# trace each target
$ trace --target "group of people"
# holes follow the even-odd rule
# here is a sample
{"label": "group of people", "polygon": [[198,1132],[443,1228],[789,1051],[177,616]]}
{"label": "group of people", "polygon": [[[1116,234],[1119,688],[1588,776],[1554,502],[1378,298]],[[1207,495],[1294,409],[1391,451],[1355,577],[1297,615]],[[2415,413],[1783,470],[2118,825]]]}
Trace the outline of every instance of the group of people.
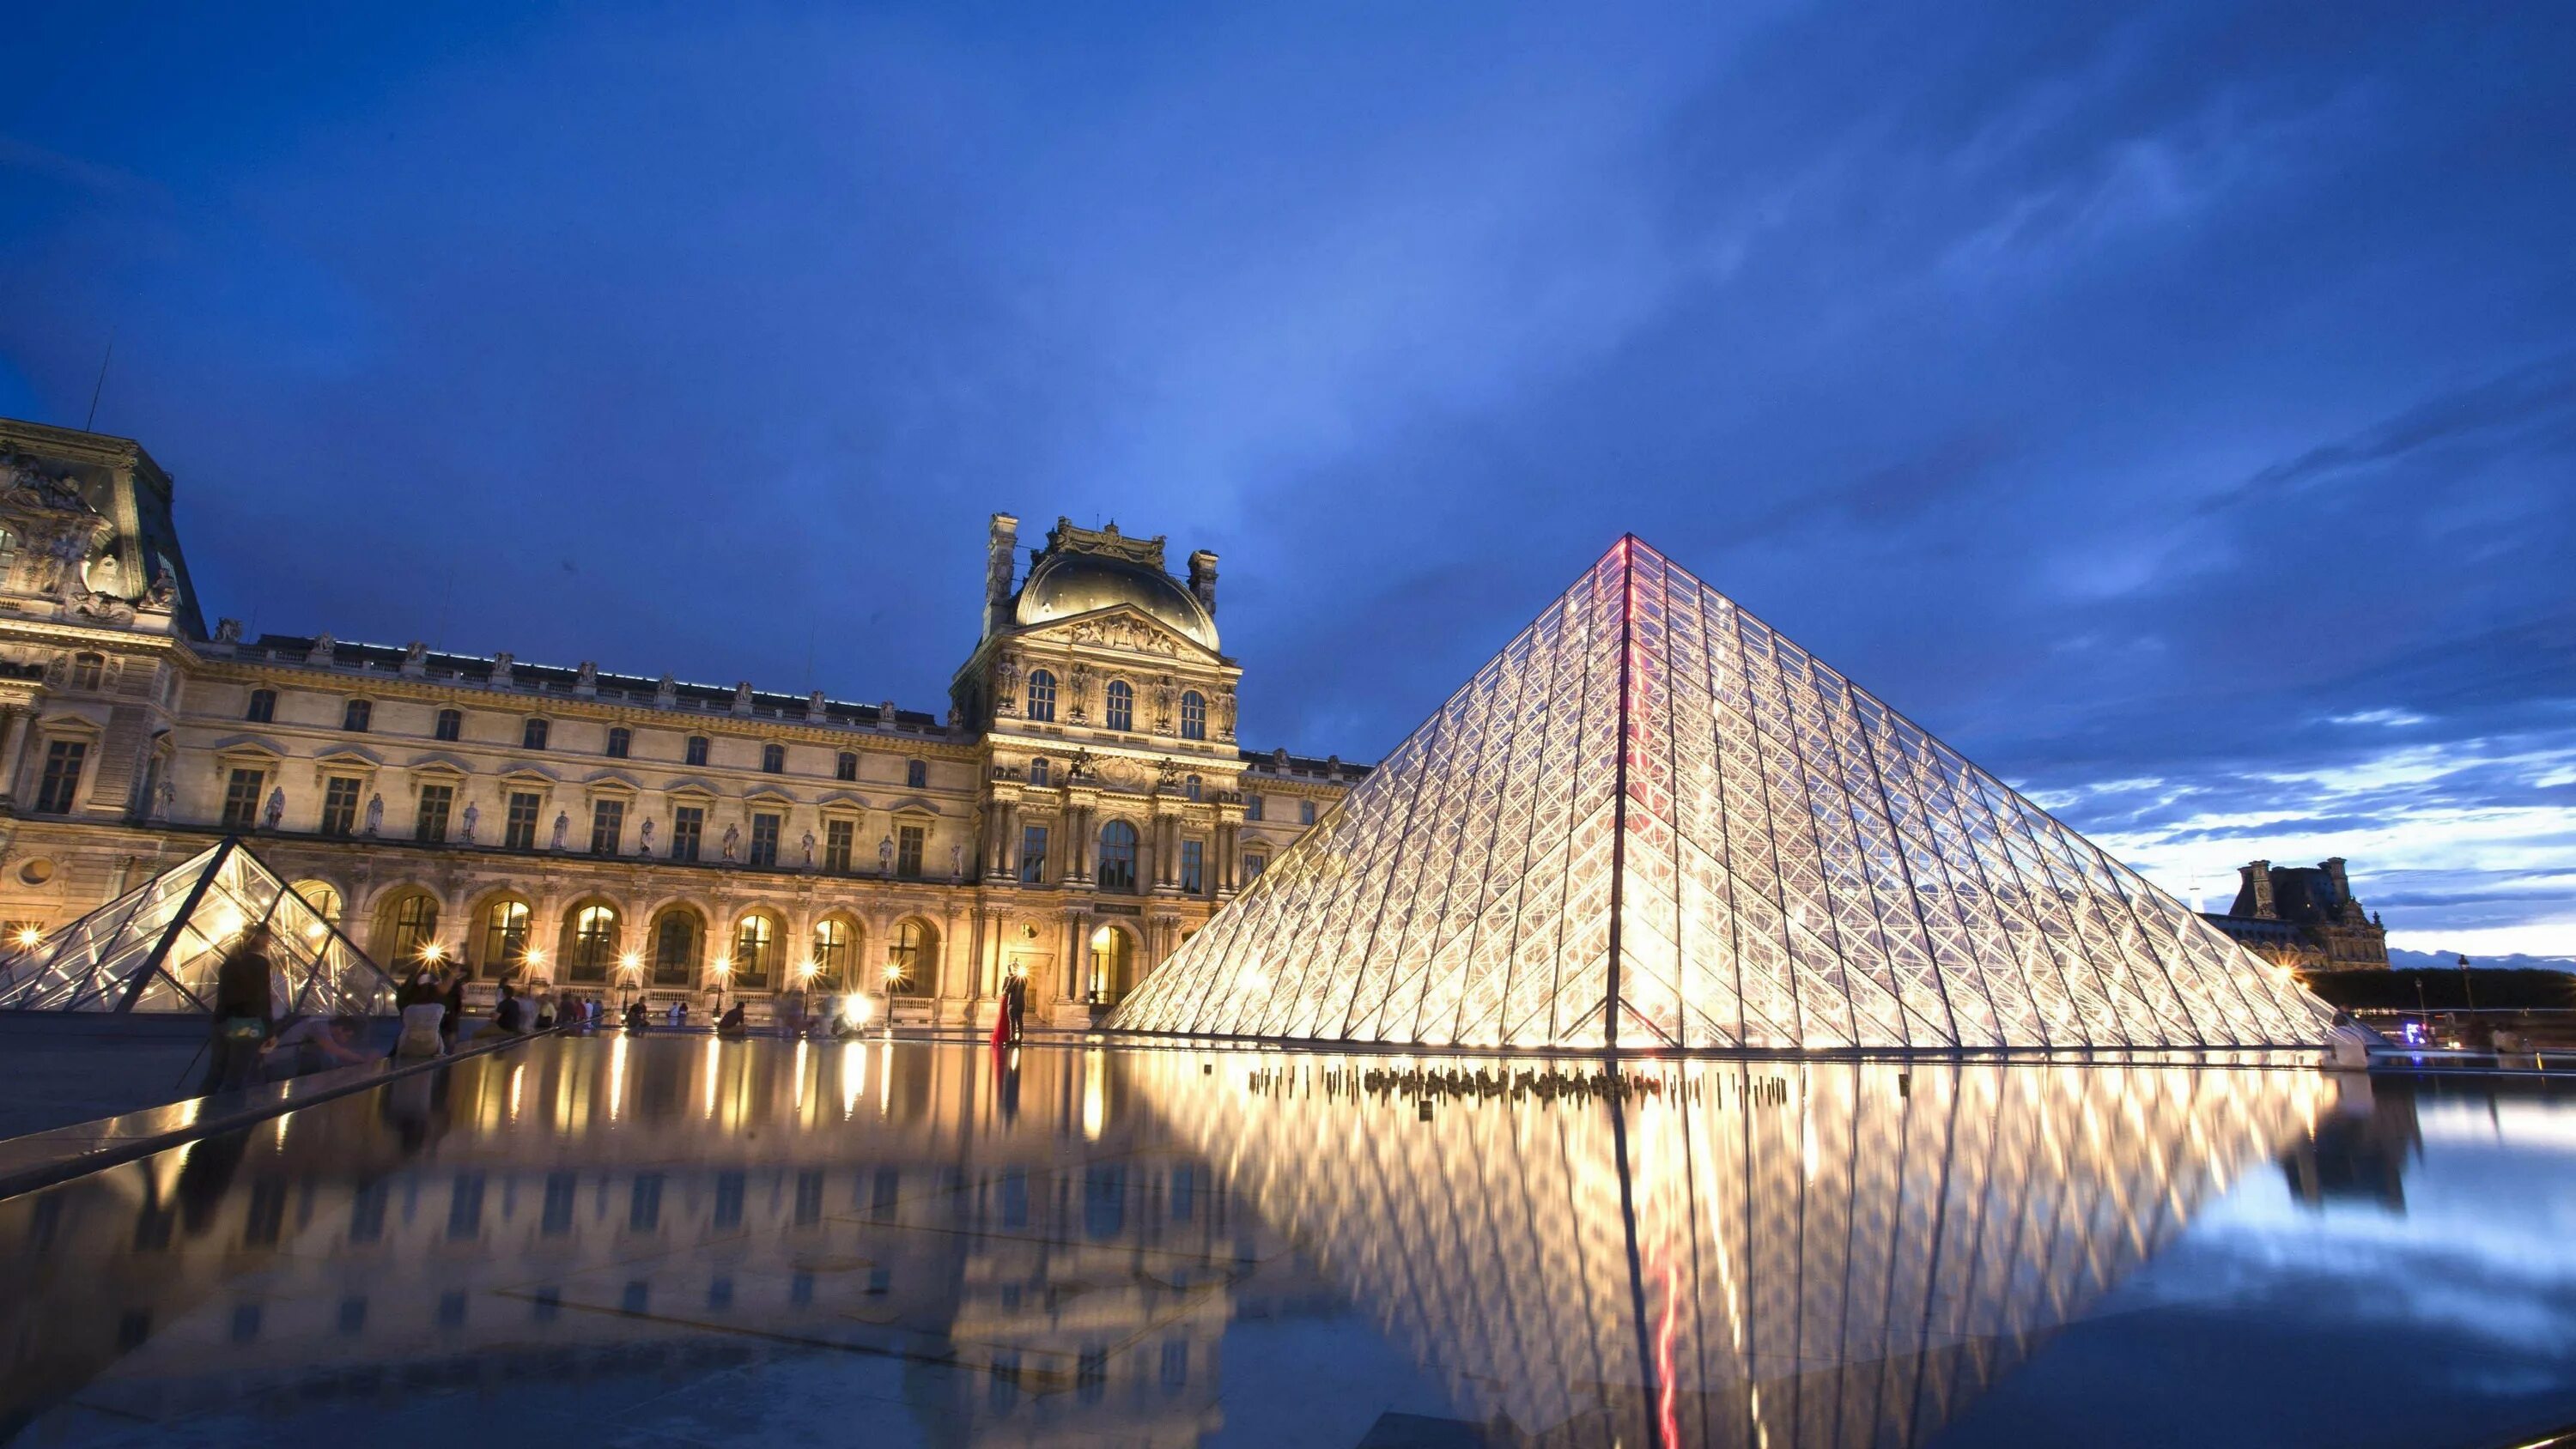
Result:
{"label": "group of people", "polygon": [[268,927],[263,924],[252,928],[218,966],[208,1067],[200,1090],[207,1093],[245,1088],[269,1076],[294,1075],[367,1059],[361,1045],[366,1025],[363,1018],[352,1014],[298,1017],[280,1025],[276,1009]]}

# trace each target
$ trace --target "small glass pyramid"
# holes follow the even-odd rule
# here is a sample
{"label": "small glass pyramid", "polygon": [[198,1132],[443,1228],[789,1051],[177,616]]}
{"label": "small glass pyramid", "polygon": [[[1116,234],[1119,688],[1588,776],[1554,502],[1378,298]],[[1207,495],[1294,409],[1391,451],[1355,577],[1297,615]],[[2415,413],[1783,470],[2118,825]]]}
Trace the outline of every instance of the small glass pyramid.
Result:
{"label": "small glass pyramid", "polygon": [[1145,979],[1109,1023],[1116,1030],[1284,1039],[1474,1046],[1803,1050],[2273,1047],[2320,1044],[2331,1013],[2281,970],[2250,955],[2177,901],[1638,540],[1625,537],[1237,899]]}
{"label": "small glass pyramid", "polygon": [[395,982],[236,838],[228,838],[0,962],[0,1009],[123,1012],[207,1012],[212,1008],[216,971],[233,943],[258,922],[269,924],[273,1003],[278,1015],[392,1014]]}

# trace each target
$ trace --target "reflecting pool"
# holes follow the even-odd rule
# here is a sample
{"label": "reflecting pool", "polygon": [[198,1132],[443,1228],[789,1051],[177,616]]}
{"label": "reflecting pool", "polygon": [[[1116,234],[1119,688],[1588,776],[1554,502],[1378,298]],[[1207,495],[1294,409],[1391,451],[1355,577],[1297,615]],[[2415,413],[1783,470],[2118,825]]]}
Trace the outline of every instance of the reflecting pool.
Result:
{"label": "reflecting pool", "polygon": [[2517,1444],[2576,1418],[2576,1098],[2439,1093],[2260,1066],[1710,1063],[1629,1066],[1263,1053],[757,1041],[615,1036],[537,1042],[1,1203],[1,1430],[29,1444],[1027,1443],[1316,1445]]}

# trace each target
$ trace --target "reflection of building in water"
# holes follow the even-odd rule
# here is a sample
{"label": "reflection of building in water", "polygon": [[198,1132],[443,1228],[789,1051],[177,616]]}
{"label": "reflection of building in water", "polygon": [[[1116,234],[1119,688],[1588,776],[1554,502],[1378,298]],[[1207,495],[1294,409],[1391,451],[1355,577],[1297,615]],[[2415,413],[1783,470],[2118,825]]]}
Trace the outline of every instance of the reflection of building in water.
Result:
{"label": "reflection of building in water", "polygon": [[658,1375],[802,1351],[891,1367],[926,1430],[1003,1418],[1042,1437],[1066,1422],[1125,1443],[1191,1445],[1223,1423],[1215,1392],[1232,1292],[1253,1275],[1252,1231],[1201,1164],[1143,1140],[1099,1056],[1033,1052],[1013,1083],[997,1080],[984,1054],[858,1044],[818,1047],[622,1038],[465,1062],[444,1091],[417,1076],[371,1102],[357,1097],[0,1205],[0,1247],[25,1268],[5,1314],[11,1357],[0,1428],[73,1388],[90,1404],[153,1420],[282,1392],[314,1405],[377,1401],[388,1392]]}
{"label": "reflection of building in water", "polygon": [[1276,1406],[1363,1416],[1332,1442],[1358,1442],[1380,1405],[1343,1402],[1308,1377],[1317,1358],[1396,1370],[1463,1420],[1555,1445],[1919,1443],[2175,1234],[2199,1203],[2306,1124],[2318,1079],[2264,1070],[1757,1064],[1644,1066],[1666,1089],[1611,1106],[1594,1097],[1479,1099],[1463,1078],[1436,1094],[1349,1092],[1343,1059],[1261,1053],[1029,1051],[1015,1079],[978,1049],[624,1038],[544,1042],[331,1104],[0,1205],[0,1247],[21,1275],[0,1313],[0,1427],[79,1428],[43,1410],[66,1394],[126,1425],[219,1411],[386,1414],[416,1398],[701,1386],[712,1371],[779,1372],[762,1391],[801,1403],[854,1384],[933,1440],[1191,1445],[1223,1429],[1257,1441]]}
{"label": "reflection of building in water", "polygon": [[2376,1083],[2359,1073],[2342,1073],[2335,1078],[2336,1096],[2332,1108],[2317,1120],[2305,1138],[2292,1144],[2280,1157],[2283,1172],[2295,1197],[2310,1207],[2322,1207],[2329,1201],[2371,1202],[2398,1213],[2405,1212],[2404,1172],[2423,1150],[2413,1091],[2401,1083]]}
{"label": "reflection of building in water", "polygon": [[1580,1098],[1544,1106],[1443,1097],[1421,1125],[1417,1100],[1326,1091],[1326,1075],[1354,1064],[1287,1058],[1277,1079],[1229,1063],[1234,1090],[1204,1090],[1184,1067],[1150,1075],[1149,1102],[1231,1173],[1228,1180],[1398,1344],[1441,1374],[1464,1415],[1564,1445],[1918,1443],[2171,1239],[2198,1205],[2301,1124],[2320,1089],[2312,1076],[2264,1070],[1695,1063],[1663,1070],[1668,1090],[1613,1106]]}

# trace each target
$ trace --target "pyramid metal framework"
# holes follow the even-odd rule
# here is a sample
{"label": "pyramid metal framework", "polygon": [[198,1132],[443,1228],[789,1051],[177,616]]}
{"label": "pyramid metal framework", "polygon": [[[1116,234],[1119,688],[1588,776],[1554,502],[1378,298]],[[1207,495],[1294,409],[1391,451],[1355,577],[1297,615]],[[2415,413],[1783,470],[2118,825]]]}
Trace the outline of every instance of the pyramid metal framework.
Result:
{"label": "pyramid metal framework", "polygon": [[227,951],[254,925],[268,923],[273,1006],[278,1014],[391,1015],[396,983],[237,838],[228,837],[0,963],[0,1009],[118,1012],[204,1012],[212,1010],[215,975]]}
{"label": "pyramid metal framework", "polygon": [[1623,539],[1237,899],[1146,978],[1110,1021],[1115,1030],[1274,1039],[1590,1049],[1981,1050],[2315,1046],[2332,1016],[2282,969],[2253,957],[2171,897],[1631,535]]}

